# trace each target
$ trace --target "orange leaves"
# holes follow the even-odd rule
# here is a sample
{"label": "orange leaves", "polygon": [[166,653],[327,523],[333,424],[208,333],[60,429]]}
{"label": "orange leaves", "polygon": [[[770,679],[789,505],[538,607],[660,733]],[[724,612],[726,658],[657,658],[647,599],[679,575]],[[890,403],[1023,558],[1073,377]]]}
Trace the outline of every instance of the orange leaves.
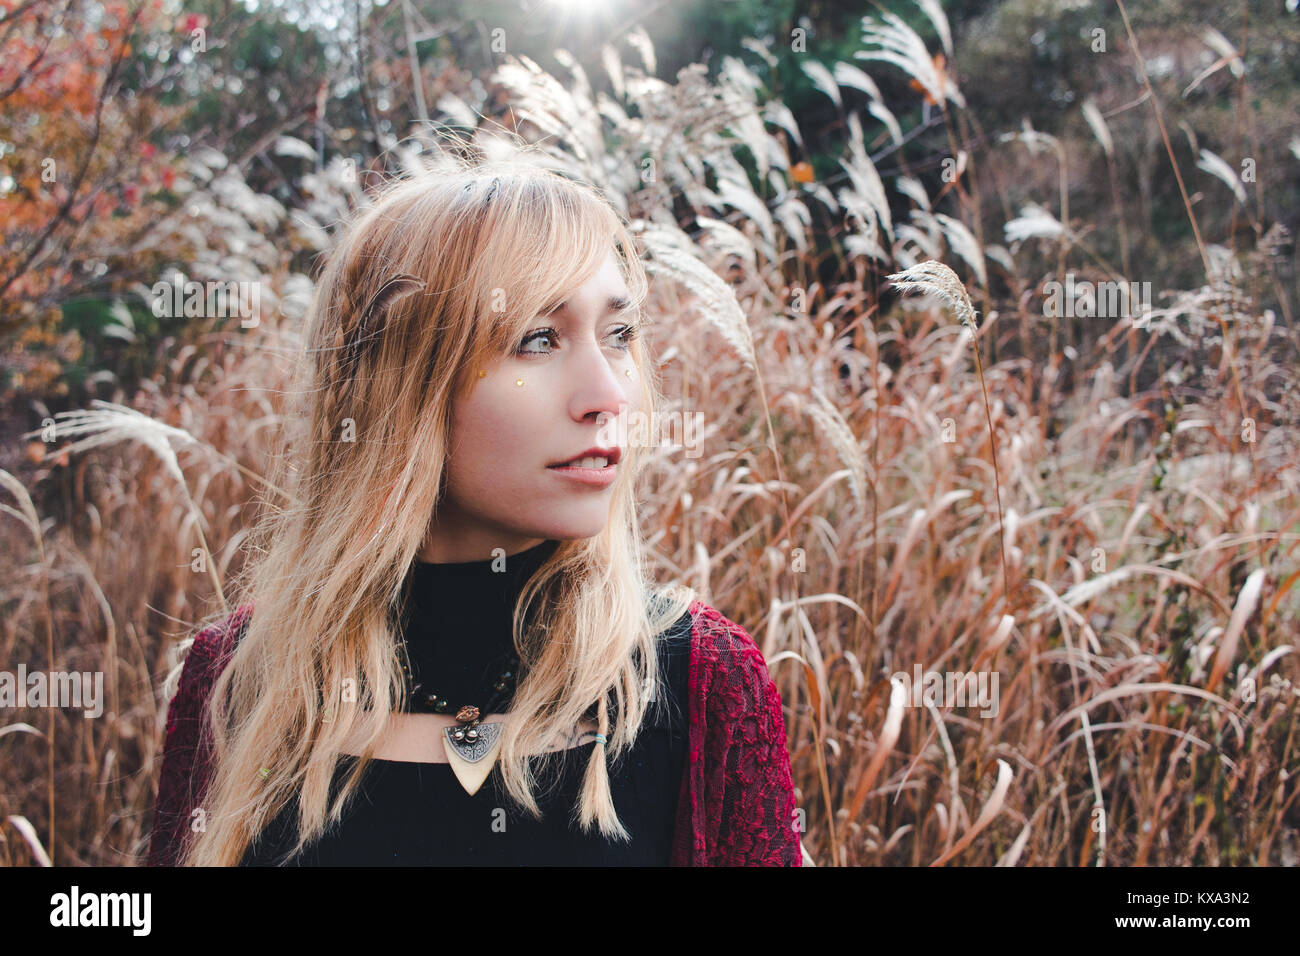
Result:
{"label": "orange leaves", "polygon": [[48,458],[54,466],[65,466],[69,464],[68,454],[66,450],[61,451],[52,456],[47,455],[45,443],[38,441],[27,442],[25,451],[27,459],[31,464],[40,464]]}
{"label": "orange leaves", "polygon": [[22,37],[19,24],[0,49],[0,77],[5,88],[14,88],[4,103],[8,111],[71,112],[84,116],[92,115],[102,81],[116,47],[109,43],[101,50],[95,34],[80,38],[63,35],[36,41]]}
{"label": "orange leaves", "polygon": [[[102,253],[158,214],[149,195],[174,184],[176,175],[154,146],[143,141],[139,131],[160,128],[167,109],[148,96],[120,97],[113,65],[131,54],[130,38],[172,26],[172,17],[163,17],[158,3],[104,2],[102,15],[92,25],[83,17],[66,18],[55,28],[43,6],[5,1],[0,8],[12,12],[0,34],[0,140],[13,145],[0,159],[0,178],[7,177],[11,186],[0,197],[0,213],[6,225],[0,256],[0,328],[7,342],[31,328],[52,308],[56,317],[70,270],[80,262],[72,287],[91,269],[112,269]],[[35,340],[22,379],[28,386],[50,380],[72,353],[61,344]]]}
{"label": "orange leaves", "polygon": [[[946,61],[943,52],[938,52],[932,58],[933,65],[942,85],[947,86]],[[922,94],[926,103],[935,106],[941,105],[931,94],[925,85],[914,78],[909,81],[909,87],[913,90]]]}

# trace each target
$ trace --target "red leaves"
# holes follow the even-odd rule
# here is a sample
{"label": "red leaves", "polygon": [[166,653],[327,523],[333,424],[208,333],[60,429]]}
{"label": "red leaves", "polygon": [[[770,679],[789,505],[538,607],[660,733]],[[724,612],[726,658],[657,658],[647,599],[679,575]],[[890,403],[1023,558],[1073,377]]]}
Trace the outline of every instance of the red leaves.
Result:
{"label": "red leaves", "polygon": [[177,19],[177,29],[187,35],[191,34],[193,30],[206,28],[209,21],[205,15],[191,13]]}

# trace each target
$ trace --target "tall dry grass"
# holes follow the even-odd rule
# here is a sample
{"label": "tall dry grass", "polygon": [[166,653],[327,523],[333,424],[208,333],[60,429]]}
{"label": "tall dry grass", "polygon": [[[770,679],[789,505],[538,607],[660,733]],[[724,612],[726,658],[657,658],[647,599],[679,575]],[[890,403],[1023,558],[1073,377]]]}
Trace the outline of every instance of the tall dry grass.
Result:
{"label": "tall dry grass", "polygon": [[[688,68],[671,84],[656,78],[648,36],[630,38],[644,69],[604,57],[618,99],[593,91],[580,70],[560,79],[517,61],[497,75],[517,113],[550,142],[557,164],[602,186],[638,227],[655,281],[652,329],[672,410],[705,413],[702,456],[662,449],[643,486],[645,532],[659,577],[687,581],[757,638],[782,693],[808,858],[818,865],[1295,865],[1297,858],[1295,637],[1300,616],[1300,479],[1293,428],[1300,417],[1286,331],[1258,301],[1270,282],[1249,253],[1224,258],[1206,241],[1207,286],[1162,292],[1167,303],[1140,318],[1066,322],[1033,306],[1033,290],[1068,269],[1100,279],[1124,277],[1094,254],[1067,208],[1069,167],[1057,141],[1026,128],[1011,137],[1058,165],[1059,209],[1038,206],[1005,224],[1006,244],[987,243],[978,211],[981,168],[1004,143],[968,154],[960,94],[901,20],[868,24],[863,58],[907,71],[941,103],[964,180],[943,199],[904,173],[889,182],[910,203],[905,219],[892,212],[858,117],[850,113],[842,175],[799,187],[789,172],[795,117],[756,96],[761,79],[732,59],[715,79]],[[254,496],[276,494],[254,481],[274,435],[294,323],[285,320],[176,359],[170,380],[130,404],[173,428],[176,461],[123,444],[25,475],[26,486],[58,489],[43,523],[6,511],[4,660],[62,667],[106,670],[115,689],[104,720],[18,712],[1,729],[5,862],[29,864],[48,846],[52,787],[58,863],[129,863],[146,839],[166,698],[157,680],[238,559]],[[985,719],[969,708],[905,706],[889,675],[924,670],[999,673],[999,712]],[[842,107],[838,85],[871,83],[863,71],[841,64],[817,74]],[[897,121],[878,101],[870,111],[892,142]],[[748,142],[758,188],[736,154]]]}

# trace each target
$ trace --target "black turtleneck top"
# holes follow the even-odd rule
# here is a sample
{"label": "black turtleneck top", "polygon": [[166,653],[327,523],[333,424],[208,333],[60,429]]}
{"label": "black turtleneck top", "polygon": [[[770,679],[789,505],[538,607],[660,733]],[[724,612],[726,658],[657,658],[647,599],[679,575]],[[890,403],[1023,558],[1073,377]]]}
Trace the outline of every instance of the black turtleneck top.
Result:
{"label": "black turtleneck top", "polygon": [[[586,834],[573,822],[582,776],[596,744],[591,741],[532,764],[540,779],[534,792],[543,816],[537,820],[505,796],[498,762],[475,796],[464,791],[450,765],[373,759],[341,820],[293,858],[285,859],[295,842],[297,805],[292,801],[269,825],[244,855],[242,866],[515,866],[558,865],[667,866],[687,754],[687,713],[691,618],[686,613],[658,638],[661,692],[653,701],[634,747],[608,766],[614,806],[631,840],[608,840],[596,830]],[[459,704],[489,699],[513,649],[511,622],[515,601],[533,571],[558,548],[558,541],[548,541],[504,560],[505,571],[493,571],[493,560],[456,563],[415,562],[409,571],[399,627],[414,679],[424,689]],[[359,758],[343,754],[333,780],[333,795]],[[514,691],[508,682],[493,712],[506,712]],[[407,710],[425,711],[417,698]]]}

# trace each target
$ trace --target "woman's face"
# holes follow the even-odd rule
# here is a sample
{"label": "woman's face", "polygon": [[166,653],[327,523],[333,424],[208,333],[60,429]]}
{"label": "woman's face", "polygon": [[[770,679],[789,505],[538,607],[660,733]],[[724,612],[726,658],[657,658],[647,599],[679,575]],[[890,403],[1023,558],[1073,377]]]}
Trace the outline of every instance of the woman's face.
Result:
{"label": "woman's face", "polygon": [[596,447],[612,448],[607,417],[636,413],[641,404],[641,378],[629,351],[631,317],[611,309],[611,300],[627,299],[628,293],[612,249],[600,270],[556,311],[535,318],[516,347],[517,352],[482,370],[467,396],[453,405],[445,494],[419,560],[438,562],[486,561],[498,547],[509,556],[549,539],[579,539],[597,535],[608,521],[613,482],[622,466],[612,461],[606,468],[557,467]]}

